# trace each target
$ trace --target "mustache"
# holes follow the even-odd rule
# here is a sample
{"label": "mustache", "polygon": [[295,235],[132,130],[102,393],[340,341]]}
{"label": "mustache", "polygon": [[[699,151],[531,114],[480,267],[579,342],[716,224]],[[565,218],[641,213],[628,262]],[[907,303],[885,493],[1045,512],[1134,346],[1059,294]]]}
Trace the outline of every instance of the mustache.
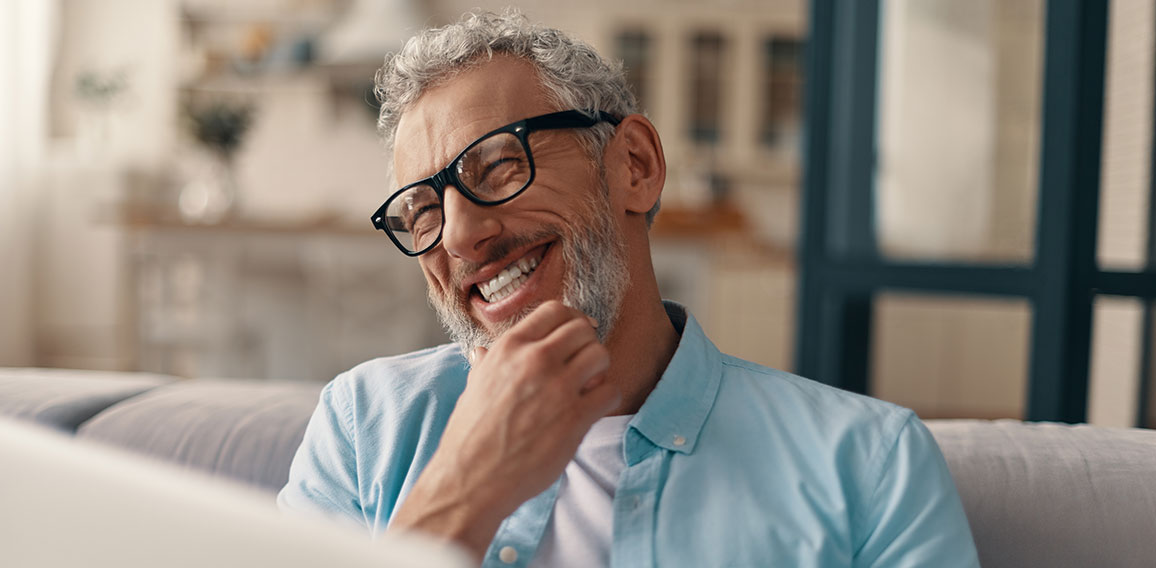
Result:
{"label": "mustache", "polygon": [[561,229],[555,226],[548,226],[532,233],[503,237],[499,240],[492,242],[487,248],[485,258],[479,262],[463,261],[453,267],[451,277],[454,290],[460,290],[463,281],[486,266],[500,260],[509,255],[513,251],[541,241],[563,237]]}

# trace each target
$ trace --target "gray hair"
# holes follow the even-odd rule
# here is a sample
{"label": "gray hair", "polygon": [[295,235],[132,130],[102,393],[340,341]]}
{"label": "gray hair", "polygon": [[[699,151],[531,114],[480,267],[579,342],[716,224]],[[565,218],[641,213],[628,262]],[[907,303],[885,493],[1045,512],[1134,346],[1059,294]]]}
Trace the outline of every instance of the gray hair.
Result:
{"label": "gray hair", "polygon": [[[427,89],[438,85],[498,54],[510,55],[527,61],[534,65],[551,103],[559,110],[576,109],[590,111],[604,111],[619,117],[640,112],[637,100],[627,85],[620,61],[604,59],[589,45],[558,30],[531,23],[518,10],[510,9],[501,14],[486,12],[467,13],[456,23],[444,27],[424,30],[406,42],[399,52],[389,55],[375,77],[375,93],[381,104],[377,128],[389,150],[394,147],[397,127],[401,116]],[[580,142],[591,159],[600,165],[603,150],[614,133],[614,127],[606,122],[577,132]],[[646,215],[648,227],[659,210],[658,202]]]}

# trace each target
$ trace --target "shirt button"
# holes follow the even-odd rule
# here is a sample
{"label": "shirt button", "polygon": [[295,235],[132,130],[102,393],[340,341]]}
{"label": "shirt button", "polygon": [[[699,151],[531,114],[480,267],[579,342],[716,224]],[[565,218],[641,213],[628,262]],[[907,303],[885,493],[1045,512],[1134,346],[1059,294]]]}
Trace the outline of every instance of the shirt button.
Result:
{"label": "shirt button", "polygon": [[638,496],[634,496],[632,500],[632,507],[633,509],[637,509],[641,504],[641,498]]}
{"label": "shirt button", "polygon": [[673,444],[676,446],[681,446],[685,445],[686,441],[686,439],[682,436],[680,436],[676,435],[673,440]]}
{"label": "shirt button", "polygon": [[506,546],[499,550],[499,557],[502,562],[508,564],[512,564],[517,561],[518,555],[517,550],[510,546]]}

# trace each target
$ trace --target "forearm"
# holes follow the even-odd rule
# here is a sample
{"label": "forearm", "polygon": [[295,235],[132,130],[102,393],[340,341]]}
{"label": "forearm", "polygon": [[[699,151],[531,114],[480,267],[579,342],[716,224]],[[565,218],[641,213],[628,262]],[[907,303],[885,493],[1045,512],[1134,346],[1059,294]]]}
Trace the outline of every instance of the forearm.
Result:
{"label": "forearm", "polygon": [[462,479],[446,473],[432,462],[429,468],[420,476],[413,489],[403,502],[389,526],[390,531],[417,531],[458,544],[467,550],[476,560],[481,561],[501,523],[512,512],[504,509],[495,498],[497,491],[468,488]]}

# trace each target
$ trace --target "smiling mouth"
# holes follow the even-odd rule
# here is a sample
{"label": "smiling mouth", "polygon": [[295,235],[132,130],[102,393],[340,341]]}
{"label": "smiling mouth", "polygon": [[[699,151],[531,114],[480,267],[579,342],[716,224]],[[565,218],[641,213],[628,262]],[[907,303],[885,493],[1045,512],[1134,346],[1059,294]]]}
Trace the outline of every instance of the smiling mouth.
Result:
{"label": "smiling mouth", "polygon": [[523,285],[537,268],[545,251],[540,248],[515,261],[502,270],[498,275],[488,281],[476,284],[476,286],[482,298],[488,303],[500,301],[513,293]]}

